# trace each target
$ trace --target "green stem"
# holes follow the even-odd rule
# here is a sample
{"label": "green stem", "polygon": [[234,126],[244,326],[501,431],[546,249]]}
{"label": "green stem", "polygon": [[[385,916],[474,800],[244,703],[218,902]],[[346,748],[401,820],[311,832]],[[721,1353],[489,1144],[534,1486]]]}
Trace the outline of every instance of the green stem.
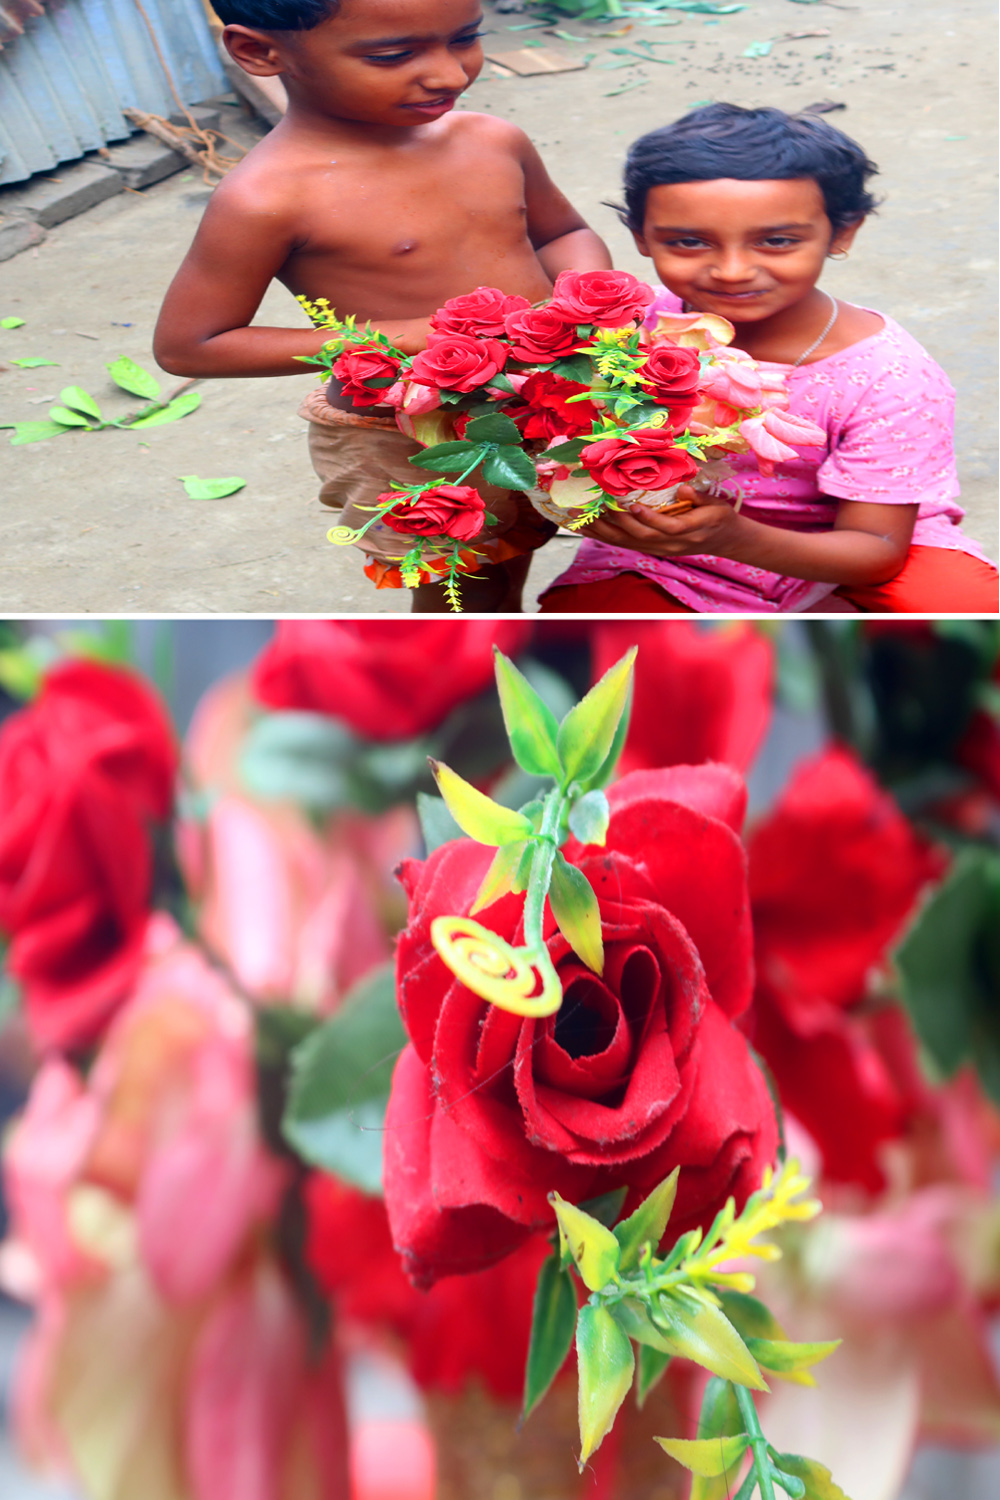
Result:
{"label": "green stem", "polygon": [[540,970],[555,972],[548,954],[543,935],[544,906],[548,894],[557,847],[557,835],[566,798],[559,788],[554,788],[545,801],[543,816],[533,856],[524,906],[525,947],[531,952],[534,961]]}
{"label": "green stem", "polygon": [[761,1428],[753,1398],[749,1390],[744,1386],[734,1383],[734,1389],[752,1452],[755,1472],[761,1500],[775,1500],[766,1440]]}

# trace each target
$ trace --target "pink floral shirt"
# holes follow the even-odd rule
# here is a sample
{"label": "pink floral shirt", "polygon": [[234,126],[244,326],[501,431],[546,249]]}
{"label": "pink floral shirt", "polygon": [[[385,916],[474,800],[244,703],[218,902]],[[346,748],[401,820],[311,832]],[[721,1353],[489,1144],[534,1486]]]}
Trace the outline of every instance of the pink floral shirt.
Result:
{"label": "pink floral shirt", "polygon": [[[776,465],[772,477],[761,476],[753,453],[733,459],[734,475],[722,486],[731,497],[743,492],[742,513],[760,522],[802,532],[831,530],[840,500],[919,505],[912,544],[962,550],[984,558],[979,545],[959,529],[964,512],[956,502],[959,492],[953,450],[954,390],[943,371],[918,342],[892,319],[882,314],[883,329],[836,354],[799,367],[761,364],[786,372],[791,411],[815,422],[829,434],[826,448],[798,448],[799,458]],[[585,583],[632,571],[650,577],[681,603],[703,613],[798,611],[828,596],[838,585],[801,580],[707,554],[664,560],[585,538],[571,566],[554,581],[554,586]]]}

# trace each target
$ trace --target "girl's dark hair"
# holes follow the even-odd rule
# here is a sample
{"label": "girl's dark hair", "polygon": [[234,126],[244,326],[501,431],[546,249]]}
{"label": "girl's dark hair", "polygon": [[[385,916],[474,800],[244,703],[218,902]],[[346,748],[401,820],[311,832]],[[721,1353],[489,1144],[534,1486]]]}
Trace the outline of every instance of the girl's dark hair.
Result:
{"label": "girl's dark hair", "polygon": [[835,232],[875,211],[877,200],[865,188],[866,181],[879,170],[856,142],[818,117],[806,114],[792,115],[773,107],[750,109],[727,103],[716,103],[693,110],[678,121],[643,135],[629,148],[624,175],[626,209],[619,214],[630,229],[642,232],[648,189],[660,185],[725,178],[743,180],[814,178],[822,192],[827,215]]}
{"label": "girl's dark hair", "polygon": [[338,10],[339,0],[212,0],[213,9],[224,24],[236,24],[268,31],[293,30],[310,30]]}

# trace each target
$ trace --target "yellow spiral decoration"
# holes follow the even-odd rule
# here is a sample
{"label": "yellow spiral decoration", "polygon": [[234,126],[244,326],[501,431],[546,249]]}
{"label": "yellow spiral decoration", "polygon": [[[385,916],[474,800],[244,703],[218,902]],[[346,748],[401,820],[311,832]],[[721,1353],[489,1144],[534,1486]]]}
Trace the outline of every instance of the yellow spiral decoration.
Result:
{"label": "yellow spiral decoration", "polygon": [[[469,918],[457,916],[440,916],[431,922],[431,940],[437,952],[456,977],[477,995],[505,1010],[525,1017],[536,1018],[556,1013],[562,1003],[562,986],[546,950],[535,952],[525,948],[516,949],[496,934]],[[542,986],[540,994],[533,994],[540,979]]]}
{"label": "yellow spiral decoration", "polygon": [[344,525],[330,528],[327,534],[328,541],[335,544],[340,545],[352,543],[360,536],[360,532]]}

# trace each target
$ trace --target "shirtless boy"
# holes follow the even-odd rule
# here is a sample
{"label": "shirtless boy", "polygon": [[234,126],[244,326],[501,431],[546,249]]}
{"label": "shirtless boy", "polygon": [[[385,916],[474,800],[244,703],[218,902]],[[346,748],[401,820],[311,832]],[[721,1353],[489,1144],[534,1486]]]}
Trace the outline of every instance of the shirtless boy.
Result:
{"label": "shirtless boy", "polygon": [[[324,331],[249,326],[272,277],[312,301],[325,296],[339,315],[369,320],[406,353],[425,347],[430,315],[448,299],[486,285],[536,301],[546,298],[559,271],[608,268],[607,248],[553,184],[529,138],[516,126],[485,114],[452,111],[483,65],[480,0],[213,0],[230,54],[250,75],[282,77],[289,99],[287,115],[216,188],[192,246],[165,298],[156,333],[156,360],[169,373],[200,377],[294,375],[308,369],[295,356],[315,354],[325,341]],[[335,504],[370,500],[394,478],[411,483],[416,469],[405,460],[418,446],[394,429],[391,410],[375,407],[358,418],[343,397],[332,407],[318,390],[306,402],[313,454],[321,453],[322,499]],[[529,560],[527,551],[484,567],[464,591],[465,608],[479,612],[518,609]],[[414,611],[446,610],[440,586],[429,582],[414,590]],[[338,485],[337,471],[353,471],[352,485]]]}

